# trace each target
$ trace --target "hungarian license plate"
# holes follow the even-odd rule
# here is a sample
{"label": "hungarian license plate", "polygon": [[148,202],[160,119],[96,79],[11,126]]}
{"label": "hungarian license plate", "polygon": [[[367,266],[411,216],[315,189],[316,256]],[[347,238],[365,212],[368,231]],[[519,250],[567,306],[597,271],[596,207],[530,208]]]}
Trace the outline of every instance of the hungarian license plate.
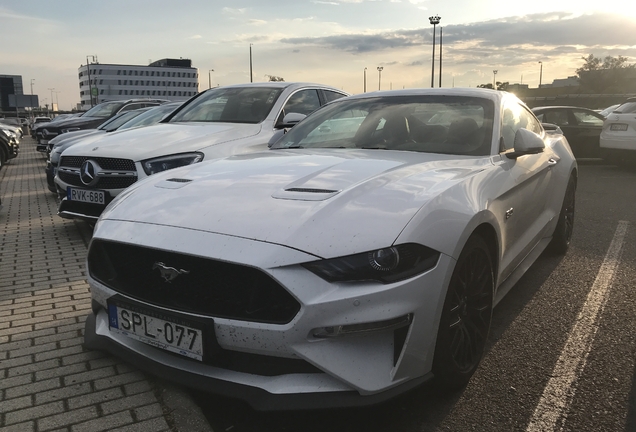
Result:
{"label": "hungarian license plate", "polygon": [[203,362],[203,333],[201,329],[168,316],[158,316],[151,312],[143,311],[117,303],[109,303],[108,308],[110,330],[117,333],[145,343],[158,348]]}
{"label": "hungarian license plate", "polygon": [[105,204],[105,192],[100,190],[90,190],[68,187],[67,190],[67,199],[71,201],[77,201],[96,204]]}
{"label": "hungarian license plate", "polygon": [[611,123],[610,130],[615,131],[627,131],[628,127],[628,125],[626,124],[612,124]]}

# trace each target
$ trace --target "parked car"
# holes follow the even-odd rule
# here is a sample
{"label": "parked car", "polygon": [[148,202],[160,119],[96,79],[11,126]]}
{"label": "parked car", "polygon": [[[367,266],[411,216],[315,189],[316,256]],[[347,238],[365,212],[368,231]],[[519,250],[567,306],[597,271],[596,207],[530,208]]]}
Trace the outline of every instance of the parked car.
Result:
{"label": "parked car", "polygon": [[[153,175],[129,188],[112,202],[97,222],[88,253],[87,278],[91,288],[92,308],[85,325],[85,346],[111,352],[147,371],[205,391],[244,399],[259,409],[283,409],[371,404],[396,396],[434,378],[441,385],[452,389],[464,386],[477,368],[485,348],[494,307],[545,249],[565,254],[573,231],[577,163],[564,136],[546,133],[534,114],[512,94],[484,89],[439,88],[366,93],[338,100],[311,114],[266,151],[213,160]],[[448,123],[429,120],[444,110]]]}
{"label": "parked car", "polygon": [[1,122],[3,126],[7,125],[11,127],[12,129],[20,139],[22,138],[24,134],[21,122],[19,118],[13,118],[9,117],[11,118],[6,118],[0,119],[0,124]]}
{"label": "parked car", "polygon": [[[122,133],[117,132],[101,139],[97,149],[92,145],[80,144],[67,149],[62,156],[55,181],[61,202],[58,212],[62,217],[82,218],[94,221],[112,198],[138,180],[161,171],[224,156],[266,149],[304,116],[330,101],[343,97],[347,94],[337,89],[317,84],[276,82],[238,85],[216,88],[201,93],[188,101],[160,123],[151,127]],[[94,182],[81,174],[87,170],[94,170]]]}
{"label": "parked car", "polygon": [[47,116],[37,116],[33,118],[34,119],[30,122],[29,126],[31,133],[31,137],[35,138],[34,128],[41,123],[46,123],[51,121],[51,118]]}
{"label": "parked car", "polygon": [[611,113],[622,104],[615,104],[599,111],[599,114],[606,118]]}
{"label": "parked car", "polygon": [[17,157],[19,153],[19,143],[16,138],[14,133],[4,128],[0,127],[0,169],[10,160]]}
{"label": "parked car", "polygon": [[73,145],[80,143],[99,143],[99,139],[105,134],[119,130],[126,130],[138,127],[148,126],[156,123],[180,106],[182,102],[174,102],[158,106],[123,112],[102,124],[99,128],[70,132],[60,135],[49,142],[49,145],[51,150],[45,171],[46,173],[48,189],[53,193],[57,193],[54,181],[61,155],[65,150]]}
{"label": "parked car", "polygon": [[539,107],[533,108],[533,111],[540,121],[554,124],[560,127],[568,141],[576,158],[600,158],[599,138],[602,128],[604,119],[603,115],[587,108],[563,106],[551,106],[547,107]]}
{"label": "parked car", "polygon": [[604,122],[600,138],[600,145],[601,155],[606,161],[623,166],[636,166],[636,98],[630,98],[608,115]]}
{"label": "parked car", "polygon": [[31,136],[36,139],[37,143],[40,144],[42,140],[42,134],[43,128],[47,125],[58,123],[66,119],[72,118],[74,114],[61,114],[48,121],[44,120],[39,122],[35,122],[32,126],[31,131]]}
{"label": "parked car", "polygon": [[93,129],[97,127],[106,120],[113,117],[120,112],[130,111],[146,107],[151,107],[160,105],[170,101],[157,99],[131,99],[124,101],[118,101],[104,102],[95,106],[86,112],[82,117],[69,119],[54,125],[50,124],[42,128],[42,138],[39,143],[45,144],[57,135],[73,131],[85,129]]}

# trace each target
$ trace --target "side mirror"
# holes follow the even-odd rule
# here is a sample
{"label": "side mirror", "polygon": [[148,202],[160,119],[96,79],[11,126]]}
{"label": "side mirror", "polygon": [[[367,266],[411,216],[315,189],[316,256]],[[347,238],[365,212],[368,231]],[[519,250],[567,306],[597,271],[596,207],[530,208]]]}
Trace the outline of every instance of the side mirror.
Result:
{"label": "side mirror", "polygon": [[557,125],[549,123],[542,123],[542,126],[547,133],[552,134],[557,134],[562,135],[563,133],[560,127]]}
{"label": "side mirror", "polygon": [[283,120],[281,123],[277,124],[277,128],[290,128],[294,126],[305,118],[306,118],[306,115],[298,113],[292,112],[290,112],[284,116]]}
{"label": "side mirror", "polygon": [[545,144],[541,137],[533,132],[522,128],[515,133],[514,144],[514,151],[505,154],[508,158],[515,159],[520,156],[539,153],[543,152],[545,148]]}

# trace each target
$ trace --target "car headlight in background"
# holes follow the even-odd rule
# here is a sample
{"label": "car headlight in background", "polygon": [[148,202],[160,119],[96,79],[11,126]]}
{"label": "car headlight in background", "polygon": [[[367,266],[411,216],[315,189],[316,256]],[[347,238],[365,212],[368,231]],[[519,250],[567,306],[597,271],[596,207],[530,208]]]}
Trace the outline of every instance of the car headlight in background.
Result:
{"label": "car headlight in background", "polygon": [[80,130],[80,128],[78,127],[71,127],[73,128],[69,128],[61,129],[61,133],[65,133]]}
{"label": "car headlight in background", "polygon": [[179,167],[196,163],[202,161],[204,156],[202,153],[186,153],[182,154],[179,154],[161,157],[143,161],[141,163],[144,170],[147,175],[152,175],[167,170]]}
{"label": "car headlight in background", "polygon": [[440,253],[427,247],[413,243],[399,245],[342,257],[311,262],[301,265],[329,282],[346,282],[372,280],[387,284],[410,278],[434,267],[438,261]]}

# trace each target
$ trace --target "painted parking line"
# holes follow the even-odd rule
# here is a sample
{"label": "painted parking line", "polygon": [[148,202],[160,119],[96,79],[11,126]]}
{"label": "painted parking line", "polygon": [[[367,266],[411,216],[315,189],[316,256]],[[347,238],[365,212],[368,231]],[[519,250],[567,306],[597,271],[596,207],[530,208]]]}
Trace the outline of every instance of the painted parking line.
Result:
{"label": "painted parking line", "polygon": [[571,331],[559,358],[526,430],[528,432],[540,432],[553,431],[561,428],[561,422],[568,410],[573,397],[576,392],[576,382],[583,370],[598,328],[599,317],[607,301],[615,271],[619,264],[623,245],[629,223],[625,221],[619,221],[615,234],[593,285]]}

